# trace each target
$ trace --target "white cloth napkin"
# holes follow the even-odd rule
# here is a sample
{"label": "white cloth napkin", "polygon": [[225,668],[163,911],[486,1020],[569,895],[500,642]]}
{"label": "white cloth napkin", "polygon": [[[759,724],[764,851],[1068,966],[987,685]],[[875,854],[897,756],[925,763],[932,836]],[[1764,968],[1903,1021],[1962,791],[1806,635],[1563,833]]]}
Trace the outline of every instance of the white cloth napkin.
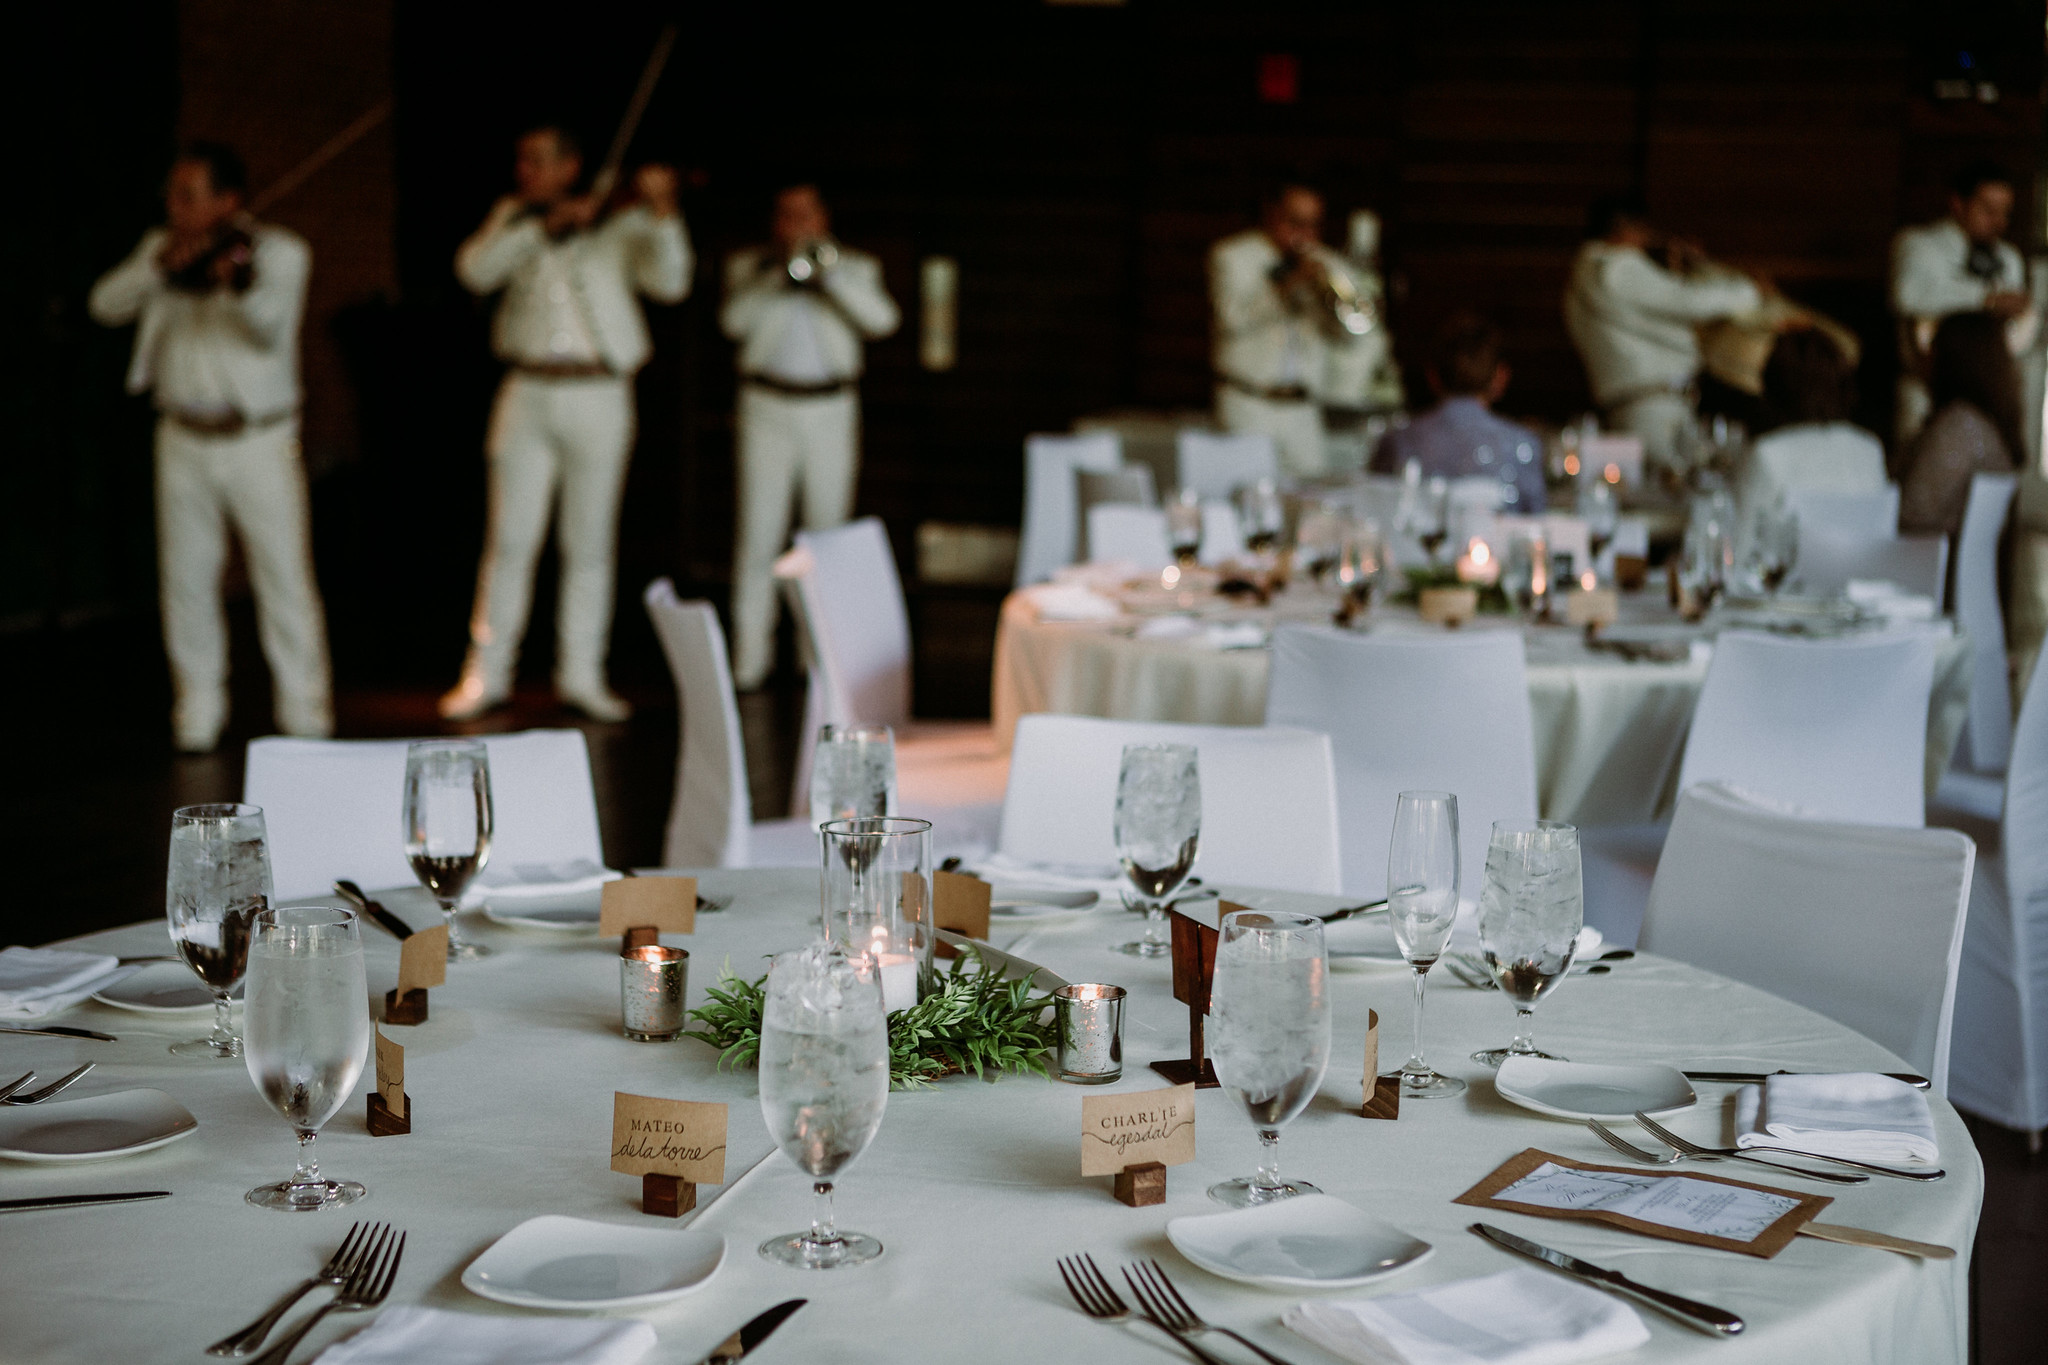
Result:
{"label": "white cloth napkin", "polygon": [[534,1365],[633,1365],[647,1356],[658,1343],[654,1329],[644,1321],[527,1316],[499,1317],[412,1306],[386,1308],[372,1326],[327,1348],[318,1358],[325,1365]]}
{"label": "white cloth napkin", "polygon": [[1056,867],[1032,863],[992,851],[977,861],[970,871],[997,888],[998,894],[1036,888],[1065,891],[1092,890],[1112,904],[1119,899],[1123,888],[1129,884],[1114,868],[1071,865]]}
{"label": "white cloth napkin", "polygon": [[477,876],[464,904],[483,899],[495,901],[538,900],[599,891],[605,883],[618,879],[624,875],[585,858],[551,863],[489,863]]}
{"label": "white cloth napkin", "polygon": [[1737,1146],[1777,1145],[1829,1156],[1881,1163],[1937,1163],[1940,1153],[1925,1092],[1876,1072],[1770,1076],[1762,1087],[1744,1086],[1736,1095]]}
{"label": "white cloth napkin", "polygon": [[115,956],[64,950],[13,946],[0,951],[0,1018],[35,1019],[49,1017],[86,999],[93,992],[131,973],[135,968],[121,968]]}
{"label": "white cloth napkin", "polygon": [[1122,614],[1120,606],[1111,598],[1087,585],[1079,583],[1053,583],[1027,589],[1041,621],[1097,621],[1114,619]]}
{"label": "white cloth napkin", "polygon": [[1349,1300],[1309,1300],[1285,1312],[1282,1323],[1323,1348],[1362,1365],[1564,1365],[1630,1350],[1649,1340],[1649,1331],[1635,1311],[1618,1298],[1540,1269],[1516,1267],[1483,1277],[1441,1284],[1412,1292]]}

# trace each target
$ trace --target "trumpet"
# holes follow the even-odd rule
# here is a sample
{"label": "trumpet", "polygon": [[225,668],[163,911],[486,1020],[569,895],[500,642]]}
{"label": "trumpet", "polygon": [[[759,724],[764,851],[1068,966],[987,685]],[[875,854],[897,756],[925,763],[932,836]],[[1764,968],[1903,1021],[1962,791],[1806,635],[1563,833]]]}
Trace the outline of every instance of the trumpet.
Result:
{"label": "trumpet", "polygon": [[1297,308],[1314,314],[1321,328],[1336,338],[1367,336],[1379,323],[1377,301],[1363,293],[1347,273],[1315,255],[1289,254],[1274,267],[1272,274],[1275,283],[1298,299]]}
{"label": "trumpet", "polygon": [[800,286],[814,285],[821,281],[823,274],[836,264],[840,253],[836,244],[829,239],[819,238],[803,243],[789,255],[784,264],[785,272],[791,281]]}

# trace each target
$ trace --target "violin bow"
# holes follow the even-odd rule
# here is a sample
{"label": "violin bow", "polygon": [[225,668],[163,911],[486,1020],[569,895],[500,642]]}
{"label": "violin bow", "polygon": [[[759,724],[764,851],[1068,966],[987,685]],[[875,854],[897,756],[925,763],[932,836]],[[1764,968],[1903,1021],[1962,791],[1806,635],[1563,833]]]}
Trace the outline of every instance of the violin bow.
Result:
{"label": "violin bow", "polygon": [[246,212],[253,217],[294,191],[313,175],[386,119],[392,111],[393,101],[387,97],[371,107],[277,180],[273,182],[248,203]]}
{"label": "violin bow", "polygon": [[604,162],[592,182],[591,191],[600,201],[608,199],[615,187],[626,154],[669,58],[678,33],[677,25],[672,22],[664,26],[645,64],[636,89],[613,139]]}

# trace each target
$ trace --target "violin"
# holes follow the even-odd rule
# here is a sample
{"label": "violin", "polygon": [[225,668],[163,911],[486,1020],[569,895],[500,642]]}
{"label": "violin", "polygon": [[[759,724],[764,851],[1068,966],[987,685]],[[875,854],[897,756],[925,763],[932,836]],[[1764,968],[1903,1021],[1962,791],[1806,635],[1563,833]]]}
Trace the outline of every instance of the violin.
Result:
{"label": "violin", "polygon": [[198,294],[210,294],[221,284],[220,267],[222,262],[229,262],[226,284],[235,294],[246,292],[253,282],[253,236],[245,222],[237,217],[215,227],[210,243],[183,264],[167,272],[167,281],[171,288]]}

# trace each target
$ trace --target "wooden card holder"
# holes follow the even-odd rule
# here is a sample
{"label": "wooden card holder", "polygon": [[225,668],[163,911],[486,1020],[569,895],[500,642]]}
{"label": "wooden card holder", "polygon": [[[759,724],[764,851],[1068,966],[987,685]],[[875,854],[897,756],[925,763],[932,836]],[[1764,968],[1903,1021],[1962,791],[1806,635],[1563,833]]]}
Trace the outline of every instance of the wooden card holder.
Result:
{"label": "wooden card holder", "polygon": [[404,1096],[404,1113],[396,1113],[388,1106],[382,1095],[373,1090],[368,1094],[367,1101],[368,1106],[367,1125],[369,1134],[374,1137],[410,1134],[410,1102],[409,1095]]}
{"label": "wooden card holder", "polygon": [[429,1015],[428,991],[424,988],[417,988],[401,993],[395,988],[385,994],[384,1022],[395,1025],[418,1025],[426,1022]]}
{"label": "wooden card holder", "polygon": [[625,931],[621,943],[621,957],[637,948],[649,946],[659,946],[659,929],[652,925],[629,926]]}
{"label": "wooden card holder", "polygon": [[1370,1119],[1398,1120],[1402,1076],[1399,1072],[1383,1075],[1378,1072],[1378,1017],[1376,1011],[1369,1010],[1365,1050],[1364,1082],[1365,1088],[1361,1116]]}
{"label": "wooden card holder", "polygon": [[649,1173],[643,1175],[642,1210],[645,1214],[675,1218],[695,1209],[697,1200],[697,1184],[677,1176]]}
{"label": "wooden card holder", "polygon": [[1114,1197],[1132,1208],[1163,1204],[1166,1198],[1167,1167],[1158,1162],[1145,1162],[1125,1167],[1114,1176]]}
{"label": "wooden card holder", "polygon": [[[1204,1031],[1219,936],[1218,931],[1174,909],[1170,910],[1174,998],[1189,1005],[1189,1058],[1153,1062],[1151,1068],[1176,1084],[1193,1084],[1199,1088],[1217,1088],[1220,1084],[1206,1055]],[[1223,902],[1222,913],[1242,908]]]}

